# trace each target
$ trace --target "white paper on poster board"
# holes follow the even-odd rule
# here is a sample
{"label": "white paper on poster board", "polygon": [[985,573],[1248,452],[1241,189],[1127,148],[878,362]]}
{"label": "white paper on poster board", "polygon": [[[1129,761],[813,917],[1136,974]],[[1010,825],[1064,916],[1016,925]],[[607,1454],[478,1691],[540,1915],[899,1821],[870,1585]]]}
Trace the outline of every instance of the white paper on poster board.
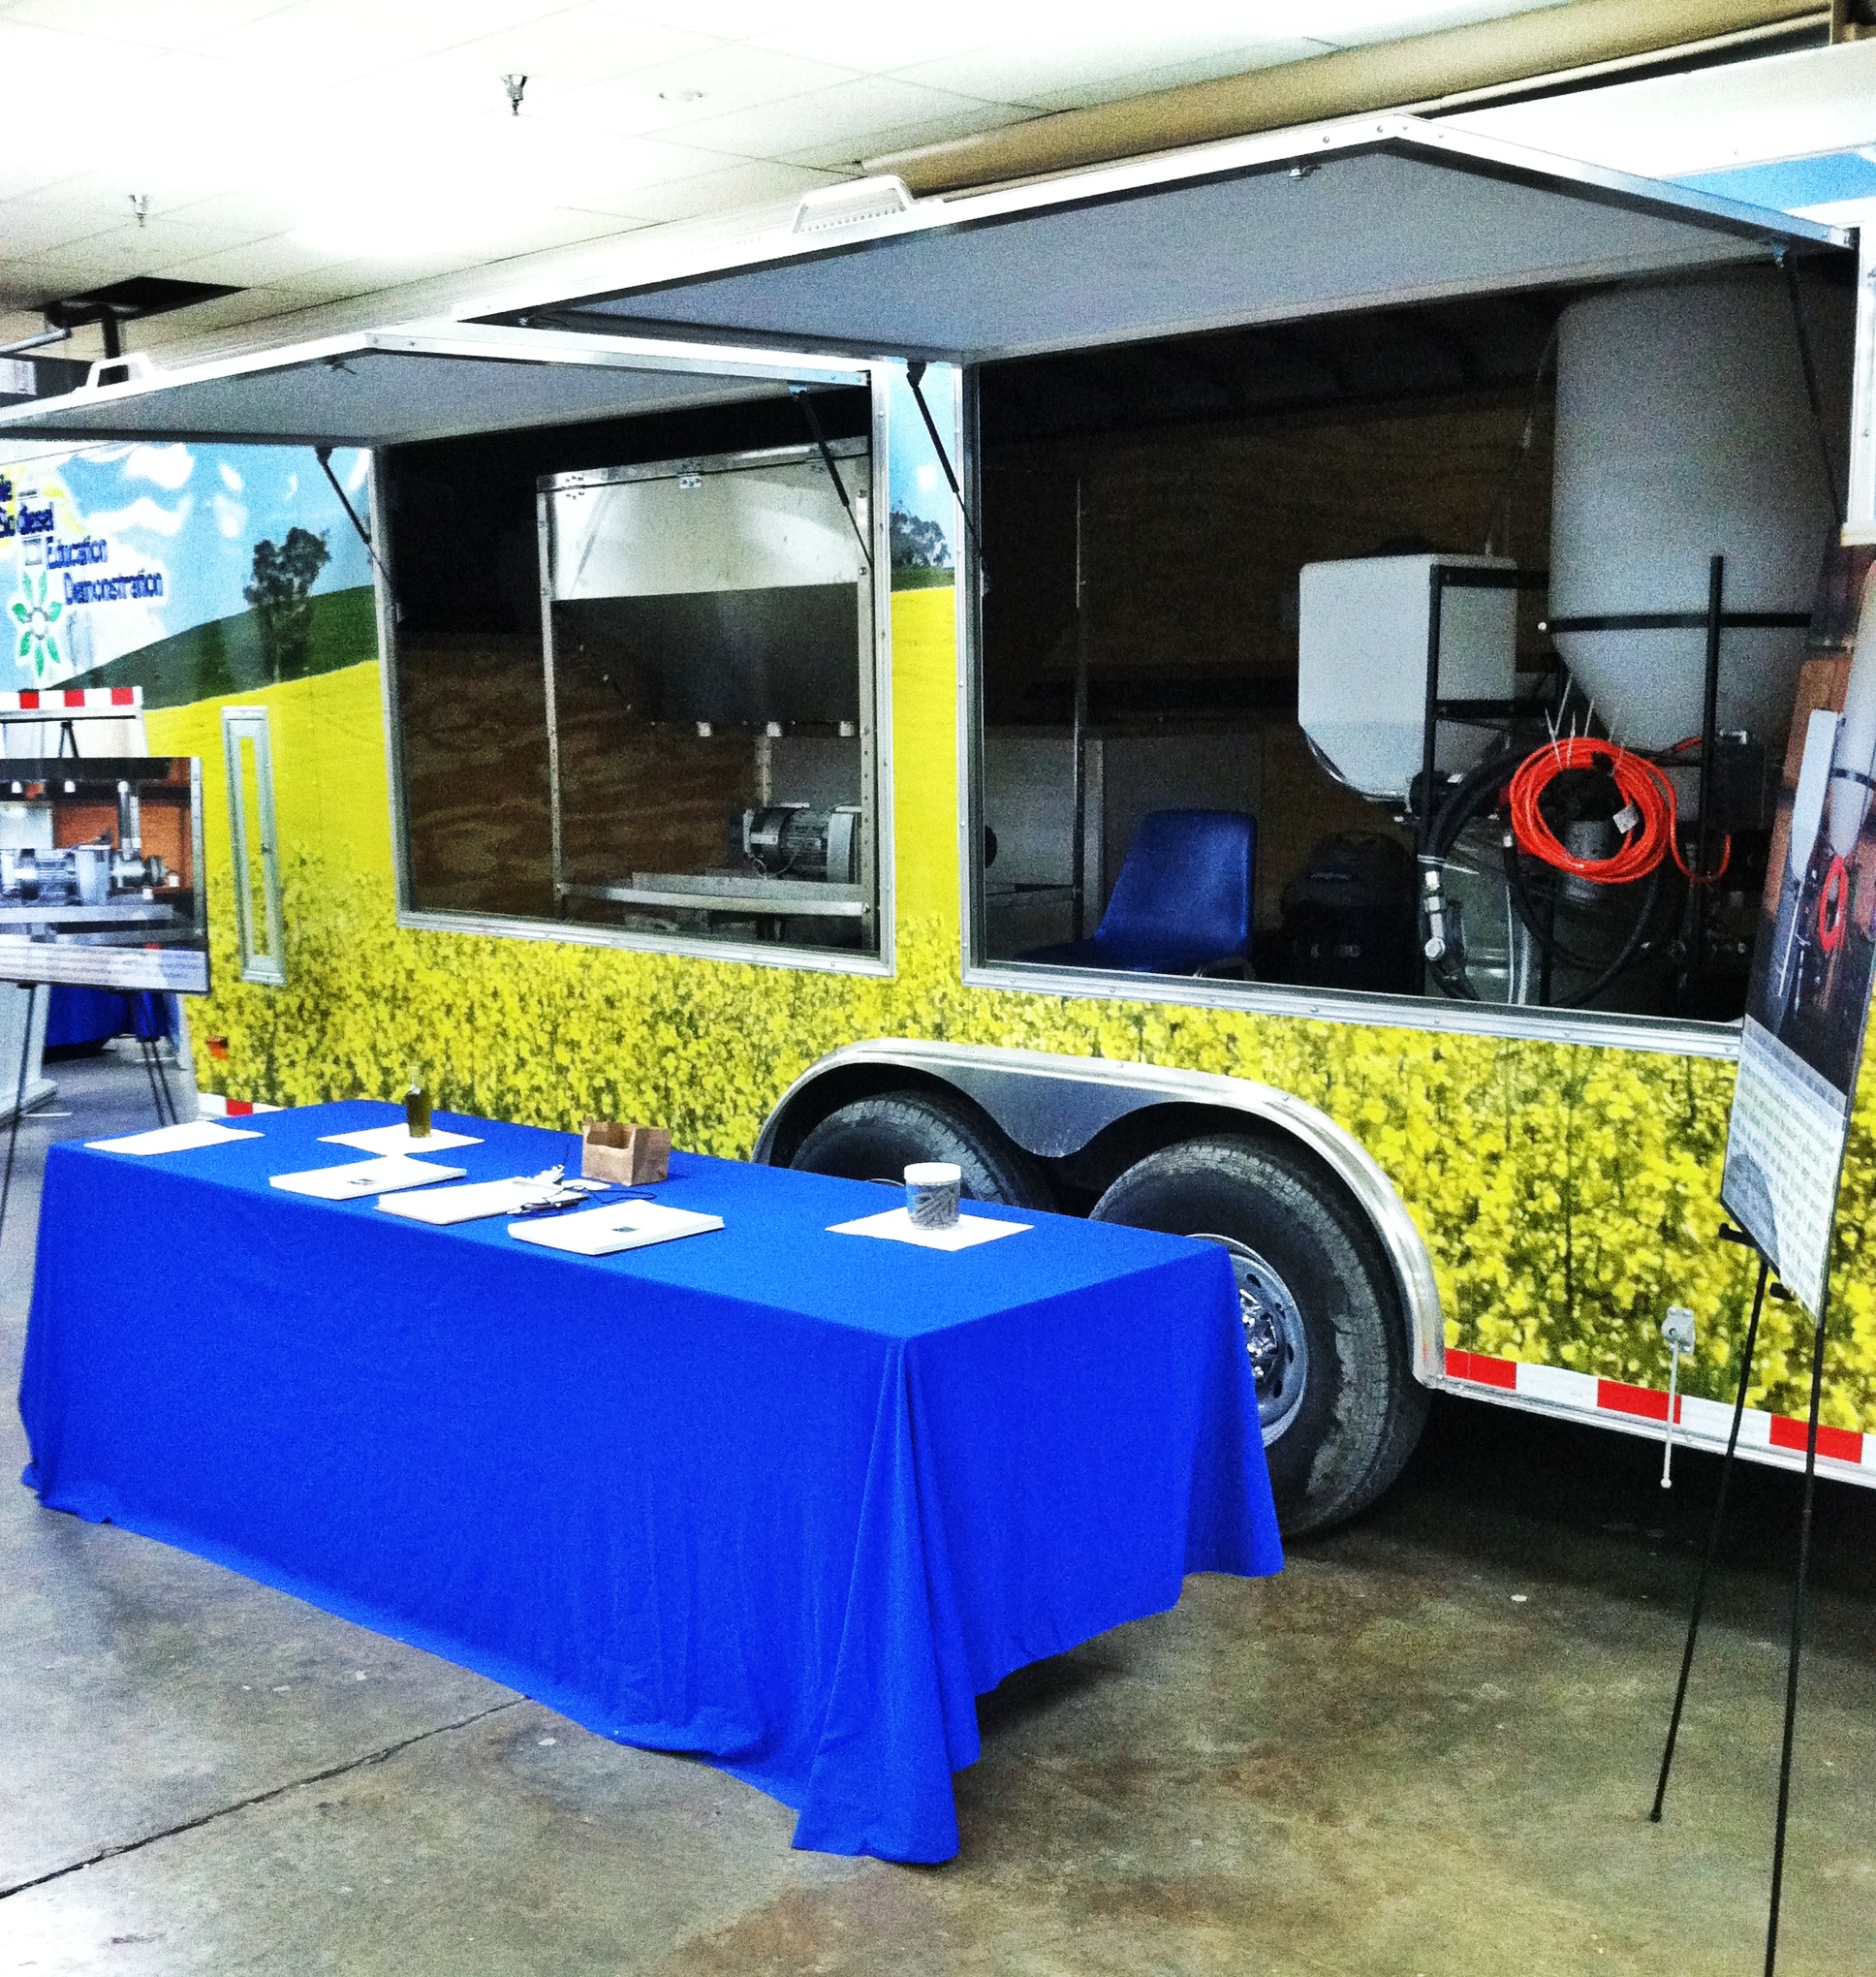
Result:
{"label": "white paper on poster board", "polygon": [[1823,709],[1811,715],[1788,821],[1788,855],[1780,866],[1776,911],[1763,915],[1753,961],[1721,1191],[1722,1204],[1756,1243],[1779,1278],[1815,1317],[1822,1308],[1829,1275],[1832,1226],[1852,1100],[1861,1059],[1876,956],[1876,822],[1870,815],[1870,772],[1876,762],[1876,646],[1867,593],[1842,717]]}
{"label": "white paper on poster board", "polygon": [[940,1251],[956,1252],[1031,1229],[1032,1225],[1000,1221],[983,1217],[962,1216],[951,1227],[922,1227],[912,1222],[908,1208],[903,1207],[831,1227],[829,1232],[892,1240]]}
{"label": "white paper on poster board", "polygon": [[388,1157],[270,1177],[270,1185],[283,1190],[328,1201],[355,1200],[370,1194],[386,1193],[441,1181],[463,1179],[466,1169],[430,1164],[397,1156]]}

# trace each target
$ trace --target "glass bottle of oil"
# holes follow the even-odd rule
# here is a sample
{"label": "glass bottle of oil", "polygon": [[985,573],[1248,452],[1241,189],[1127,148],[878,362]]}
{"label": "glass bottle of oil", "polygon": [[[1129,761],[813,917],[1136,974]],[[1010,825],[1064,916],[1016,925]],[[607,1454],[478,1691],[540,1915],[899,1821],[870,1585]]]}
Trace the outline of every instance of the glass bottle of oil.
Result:
{"label": "glass bottle of oil", "polygon": [[404,1096],[407,1130],[411,1140],[428,1139],[431,1132],[431,1097],[421,1083],[419,1070],[414,1065],[409,1068],[407,1087]]}

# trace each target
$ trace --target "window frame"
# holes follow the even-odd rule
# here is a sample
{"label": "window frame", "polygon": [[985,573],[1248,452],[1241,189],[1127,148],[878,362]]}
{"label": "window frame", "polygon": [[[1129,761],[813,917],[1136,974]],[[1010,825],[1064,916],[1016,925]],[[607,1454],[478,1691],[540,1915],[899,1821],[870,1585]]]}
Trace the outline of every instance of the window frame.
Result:
{"label": "window frame", "polygon": [[891,573],[888,504],[889,374],[877,363],[865,366],[870,402],[867,486],[872,621],[870,674],[862,661],[860,678],[862,764],[870,763],[872,791],[862,867],[875,873],[874,953],[647,932],[578,922],[420,908],[412,904],[410,844],[397,676],[395,572],[386,521],[378,455],[374,451],[369,481],[379,642],[397,926],[403,928],[612,949],[842,975],[891,977],[896,971],[892,841]]}
{"label": "window frame", "polygon": [[[957,558],[959,871],[962,979],[965,987],[1097,1002],[1146,1002],[1432,1033],[1579,1045],[1733,1061],[1739,1051],[1743,1019],[1723,1023],[1605,1012],[1455,1003],[1441,998],[1281,984],[1157,975],[993,959],[986,955],[983,849],[985,749],[981,578],[975,537],[960,528]],[[954,435],[965,501],[977,515],[981,496],[980,363],[960,365]]]}

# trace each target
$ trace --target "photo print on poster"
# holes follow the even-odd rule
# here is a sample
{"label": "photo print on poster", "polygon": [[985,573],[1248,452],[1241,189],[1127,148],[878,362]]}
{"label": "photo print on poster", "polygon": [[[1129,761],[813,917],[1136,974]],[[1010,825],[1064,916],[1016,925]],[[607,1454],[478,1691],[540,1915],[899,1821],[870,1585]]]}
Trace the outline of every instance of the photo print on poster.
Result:
{"label": "photo print on poster", "polygon": [[1753,1239],[1781,1279],[1814,1315],[1821,1309],[1829,1273],[1831,1227],[1850,1114],[1863,1048],[1876,949],[1876,584],[1866,578],[1851,659],[1808,664],[1793,727],[1750,983],[1722,1186],[1722,1203]]}

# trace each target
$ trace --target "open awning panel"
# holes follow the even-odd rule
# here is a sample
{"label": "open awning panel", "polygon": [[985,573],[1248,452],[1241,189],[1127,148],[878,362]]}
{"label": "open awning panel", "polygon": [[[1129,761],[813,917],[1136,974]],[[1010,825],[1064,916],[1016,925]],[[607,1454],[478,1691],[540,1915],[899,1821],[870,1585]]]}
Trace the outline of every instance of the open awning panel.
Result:
{"label": "open awning panel", "polygon": [[1775,246],[1842,251],[1847,238],[1830,229],[1677,188],[1527,153],[1402,116],[1213,147],[1199,158],[1093,172],[1008,192],[924,203],[803,254],[791,242],[759,264],[641,285],[559,307],[559,315],[627,331],[759,337],[776,342],[966,361],[1042,353],[1453,295],[1602,280],[1763,257]]}
{"label": "open awning panel", "polygon": [[148,375],[29,404],[0,417],[0,434],[110,439],[161,437],[230,443],[278,442],[377,446],[594,421],[783,394],[793,386],[863,385],[863,369],[759,353],[641,343],[624,349],[618,337],[452,324],[340,336],[220,363]]}

